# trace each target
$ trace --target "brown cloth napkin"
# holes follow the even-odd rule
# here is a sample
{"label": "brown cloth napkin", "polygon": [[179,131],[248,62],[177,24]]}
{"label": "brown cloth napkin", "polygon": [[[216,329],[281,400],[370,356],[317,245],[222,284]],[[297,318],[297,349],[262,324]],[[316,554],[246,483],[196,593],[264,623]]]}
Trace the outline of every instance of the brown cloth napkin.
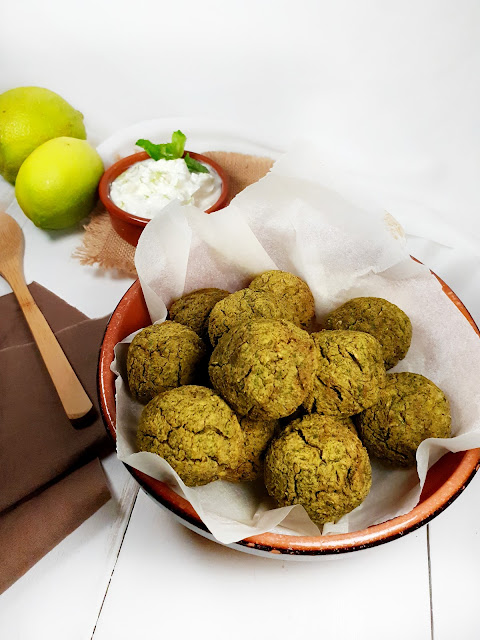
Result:
{"label": "brown cloth napkin", "polygon": [[[54,333],[60,330],[88,319],[81,311],[71,306],[51,292],[37,283],[34,282],[28,287],[36,303],[48,321]],[[14,295],[10,294],[0,298],[0,349],[33,342],[33,337],[24,318],[23,313]]]}
{"label": "brown cloth napkin", "polygon": [[0,515],[0,593],[2,593],[38,561],[110,499],[110,494],[99,459],[95,460],[67,475],[63,480],[52,485],[27,501]]}
{"label": "brown cloth napkin", "polygon": [[67,418],[13,294],[0,297],[0,592],[4,590],[109,498],[109,490],[97,456],[114,449],[101,422],[96,390],[96,374],[99,349],[107,319],[88,320],[86,316],[35,282],[29,288],[60,343],[95,407],[96,417],[92,424],[82,429],[75,429]]}
{"label": "brown cloth napkin", "polygon": [[[129,275],[136,277],[134,261],[135,248],[122,239],[114,230],[111,224],[109,215],[100,204],[93,214],[91,220],[85,227],[85,233],[82,246],[75,251],[74,256],[79,259],[82,264],[98,265],[106,269],[116,269]],[[273,160],[268,158],[229,152],[217,151],[203,153],[218,163],[228,173],[230,185],[229,201],[247,186],[256,182],[267,174],[273,164]]]}

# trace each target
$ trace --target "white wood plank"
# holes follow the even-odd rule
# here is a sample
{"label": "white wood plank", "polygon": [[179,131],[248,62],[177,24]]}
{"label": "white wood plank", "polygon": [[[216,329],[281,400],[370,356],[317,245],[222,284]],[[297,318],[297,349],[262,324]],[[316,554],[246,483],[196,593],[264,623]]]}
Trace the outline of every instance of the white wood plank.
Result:
{"label": "white wood plank", "polygon": [[[480,478],[478,473],[463,494],[441,514],[430,523],[429,528],[431,568],[434,640],[450,640],[455,637],[465,640],[478,640],[480,636],[480,624],[477,611],[480,598],[480,588],[477,583],[480,570]],[[478,295],[478,284],[480,276],[479,260],[466,251],[454,250],[419,238],[409,239],[410,251],[431,268],[449,284],[466,306],[476,321],[480,326],[480,299]]]}
{"label": "white wood plank", "polygon": [[0,597],[0,637],[6,640],[31,640],[47,637],[51,640],[90,640],[92,635],[109,581],[137,491],[137,485],[116,458],[116,454],[112,454],[102,462],[114,497],[46,556]]}
{"label": "white wood plank", "polygon": [[455,637],[464,640],[478,640],[480,636],[480,619],[478,613],[480,597],[480,584],[479,580],[480,566],[480,476],[478,472],[465,491],[441,514],[430,523],[430,547],[433,613],[434,640],[450,640]]}
{"label": "white wood plank", "polygon": [[187,637],[236,640],[248,637],[293,638],[314,633],[330,640],[349,638],[375,640],[398,639],[431,640],[426,528],[383,546],[335,559],[308,563],[260,558],[226,548],[205,539],[179,525],[171,516],[140,491],[96,629],[93,640]]}

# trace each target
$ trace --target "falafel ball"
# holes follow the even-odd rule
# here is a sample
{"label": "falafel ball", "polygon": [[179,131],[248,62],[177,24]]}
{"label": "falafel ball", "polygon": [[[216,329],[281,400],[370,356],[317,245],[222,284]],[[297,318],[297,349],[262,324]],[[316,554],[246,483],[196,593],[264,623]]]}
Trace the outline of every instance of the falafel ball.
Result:
{"label": "falafel ball", "polygon": [[255,277],[250,284],[248,288],[258,291],[263,291],[275,297],[283,310],[283,318],[290,321],[304,329],[308,328],[315,314],[315,304],[313,295],[307,284],[299,277],[285,271],[271,270],[263,273]]}
{"label": "falafel ball", "polygon": [[276,419],[290,415],[302,404],[311,391],[316,367],[316,352],[313,340],[307,332],[288,321],[260,319],[251,321],[237,326],[222,336],[210,358],[209,373],[213,386],[238,414],[255,419]]}
{"label": "falafel ball", "polygon": [[231,294],[228,291],[217,288],[206,288],[193,291],[185,295],[174,301],[169,310],[169,318],[174,321],[188,327],[194,331],[208,344],[209,339],[208,334],[208,322],[210,313],[214,306],[221,300]]}
{"label": "falafel ball", "polygon": [[317,350],[317,365],[312,391],[305,404],[308,411],[333,415],[352,416],[378,402],[380,395],[380,390],[385,384],[386,375],[381,346],[377,340],[369,334],[357,331],[326,331],[311,334]]}
{"label": "falafel ball", "polygon": [[129,388],[135,399],[144,404],[150,401],[155,395],[179,386],[199,382],[206,376],[206,367],[207,349],[201,338],[193,331],[187,327],[172,321],[166,321],[160,324],[150,325],[139,332],[133,339],[129,347],[127,357],[127,371]]}
{"label": "falafel ball", "polygon": [[328,522],[335,522],[361,504],[370,491],[371,485],[371,468],[367,451],[356,434],[346,425],[345,421],[328,416],[313,413],[293,422],[271,443],[266,455],[264,477],[267,490],[271,497],[281,506],[302,504],[312,521],[318,525]]}
{"label": "falafel ball", "polygon": [[208,332],[212,346],[215,346],[222,335],[238,324],[256,318],[264,318],[271,319],[282,318],[283,314],[281,308],[275,298],[264,292],[254,291],[250,289],[241,289],[218,302],[212,310],[209,317]]}
{"label": "falafel ball", "polygon": [[268,445],[274,435],[278,422],[274,420],[254,421],[246,417],[240,417],[239,421],[244,437],[244,444],[241,462],[234,472],[228,474],[227,480],[235,482],[243,482],[256,480],[263,475],[264,459]]}
{"label": "falafel ball", "polygon": [[327,329],[336,330],[349,330],[362,331],[373,335],[381,344],[383,351],[386,369],[390,369],[405,357],[410,346],[412,335],[412,326],[409,318],[398,306],[382,298],[370,297],[359,297],[350,300],[329,314],[326,320]]}
{"label": "falafel ball", "polygon": [[370,454],[396,467],[411,467],[416,465],[416,451],[421,442],[429,437],[442,438],[450,437],[451,419],[449,403],[443,392],[430,380],[419,374],[405,372],[396,374],[387,374],[386,386],[381,390],[379,402],[358,415],[355,419],[359,435]]}
{"label": "falafel ball", "polygon": [[137,447],[139,451],[149,451],[162,457],[171,465],[187,486],[200,486],[224,477],[238,467],[243,451],[243,435],[237,418],[234,413],[222,399],[211,390],[200,386],[191,385],[179,387],[161,394],[152,399],[142,411],[137,433]]}

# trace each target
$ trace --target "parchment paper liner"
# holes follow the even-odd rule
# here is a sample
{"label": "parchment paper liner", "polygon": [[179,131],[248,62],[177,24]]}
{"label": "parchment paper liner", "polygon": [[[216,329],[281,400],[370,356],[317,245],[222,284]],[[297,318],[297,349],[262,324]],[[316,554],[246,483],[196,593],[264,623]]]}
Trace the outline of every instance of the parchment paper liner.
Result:
{"label": "parchment paper liner", "polygon": [[[391,471],[372,460],[373,480],[371,492],[362,505],[336,523],[323,526],[323,533],[345,533],[358,530],[408,512],[417,504],[427,471],[446,451],[459,451],[480,446],[480,342],[468,322],[442,291],[440,285],[427,268],[412,261],[405,249],[403,230],[393,218],[381,211],[363,211],[328,188],[328,176],[316,162],[314,149],[301,155],[285,154],[266,177],[239,194],[226,209],[208,216],[194,207],[182,207],[173,202],[148,225],[139,242],[135,263],[152,321],[164,321],[169,304],[182,294],[203,287],[219,287],[234,291],[247,285],[253,276],[267,269],[278,268],[295,273],[307,281],[315,296],[317,317],[320,323],[328,312],[346,300],[361,295],[384,297],[402,308],[412,320],[413,336],[411,348],[405,359],[391,371],[410,371],[426,375],[445,392],[451,404],[453,438],[445,440],[430,439],[423,442],[417,453],[417,469]],[[117,373],[117,450],[119,458],[128,464],[170,485],[190,502],[214,536],[225,544],[273,529],[294,535],[320,535],[300,506],[275,509],[260,482],[239,485],[218,481],[204,487],[187,488],[165,461],[151,453],[135,452],[134,438],[141,407],[129,397],[124,368],[125,353],[133,335],[115,347],[116,359],[111,368]]]}

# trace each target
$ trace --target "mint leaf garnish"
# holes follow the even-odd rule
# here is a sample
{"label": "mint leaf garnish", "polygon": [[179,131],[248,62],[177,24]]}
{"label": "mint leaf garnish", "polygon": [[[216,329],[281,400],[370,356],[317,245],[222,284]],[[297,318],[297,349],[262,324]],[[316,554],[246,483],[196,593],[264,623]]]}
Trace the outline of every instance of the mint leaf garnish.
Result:
{"label": "mint leaf garnish", "polygon": [[150,156],[153,160],[158,160],[164,157],[160,148],[162,145],[157,145],[153,143],[148,140],[140,139],[136,141],[136,145],[144,149]]}
{"label": "mint leaf garnish", "polygon": [[178,146],[171,143],[159,144],[155,144],[148,140],[141,139],[136,141],[136,145],[141,147],[149,154],[152,159],[156,160],[162,159],[169,160],[181,158],[182,154],[178,155]]}
{"label": "mint leaf garnish", "polygon": [[177,131],[172,134],[172,141],[169,143],[155,144],[148,140],[142,139],[137,140],[136,145],[142,148],[155,160],[163,159],[168,160],[182,158],[184,152],[184,148],[186,137],[181,131]]}
{"label": "mint leaf garnish", "polygon": [[[172,134],[171,143],[155,144],[148,140],[142,139],[137,140],[136,145],[144,149],[152,159],[157,161],[160,159],[170,160],[182,158],[186,141],[186,137],[179,129]],[[184,159],[188,169],[192,173],[208,173],[209,171],[203,164],[190,157],[186,152]]]}
{"label": "mint leaf garnish", "polygon": [[188,151],[185,155],[184,159],[188,169],[192,173],[210,173],[207,167],[198,161],[190,157]]}
{"label": "mint leaf garnish", "polygon": [[184,149],[186,140],[186,136],[179,130],[173,133],[171,143],[166,145],[172,153],[174,158],[181,158],[184,153]]}

